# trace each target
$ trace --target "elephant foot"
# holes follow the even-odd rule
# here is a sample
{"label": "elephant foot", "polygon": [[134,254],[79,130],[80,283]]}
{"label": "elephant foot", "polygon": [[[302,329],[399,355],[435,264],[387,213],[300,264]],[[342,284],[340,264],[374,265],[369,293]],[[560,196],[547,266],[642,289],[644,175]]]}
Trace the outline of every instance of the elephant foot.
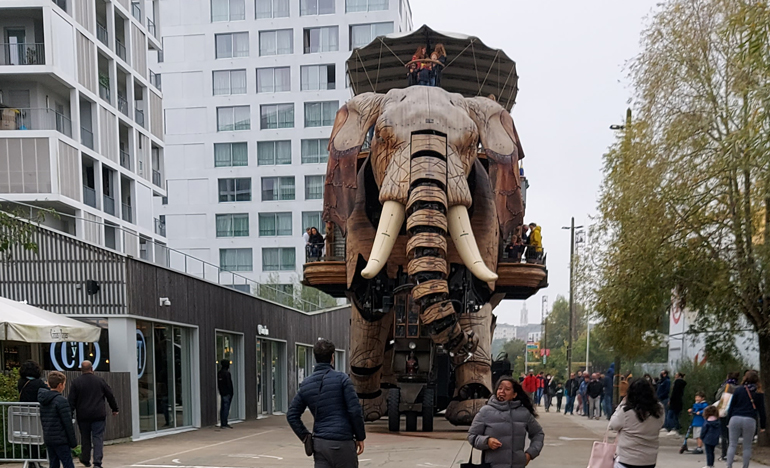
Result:
{"label": "elephant foot", "polygon": [[454,400],[450,402],[445,412],[445,416],[448,421],[454,425],[459,426],[470,426],[474,418],[483,406],[487,403],[487,399],[471,399],[460,401]]}
{"label": "elephant foot", "polygon": [[363,411],[365,421],[369,422],[378,420],[387,413],[387,402],[386,398],[387,392],[383,392],[380,396],[370,399],[363,399],[359,400]]}

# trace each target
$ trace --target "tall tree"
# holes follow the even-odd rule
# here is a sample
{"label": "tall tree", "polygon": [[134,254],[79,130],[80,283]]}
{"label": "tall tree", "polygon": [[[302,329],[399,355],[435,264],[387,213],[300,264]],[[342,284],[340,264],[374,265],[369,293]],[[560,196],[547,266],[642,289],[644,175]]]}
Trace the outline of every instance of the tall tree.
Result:
{"label": "tall tree", "polygon": [[642,36],[642,52],[633,61],[630,69],[637,100],[635,118],[605,157],[605,177],[599,202],[600,218],[592,234],[602,248],[595,254],[596,272],[594,288],[597,313],[604,319],[604,326],[619,352],[631,356],[665,329],[671,300],[700,313],[698,326],[707,330],[733,331],[748,323],[758,334],[763,385],[770,389],[770,245],[764,241],[770,230],[770,10],[766,2],[758,0],[672,0],[661,5]]}

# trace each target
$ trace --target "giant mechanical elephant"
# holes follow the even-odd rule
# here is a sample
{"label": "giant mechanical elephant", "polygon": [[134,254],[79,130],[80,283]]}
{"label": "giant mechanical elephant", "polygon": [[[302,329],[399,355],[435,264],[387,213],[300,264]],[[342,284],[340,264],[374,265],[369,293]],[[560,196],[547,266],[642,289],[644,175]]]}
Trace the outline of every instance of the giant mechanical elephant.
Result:
{"label": "giant mechanical elephant", "polygon": [[[338,111],[331,136],[324,199],[324,221],[335,223],[346,236],[347,293],[352,305],[350,370],[368,421],[378,419],[384,412],[384,389],[394,385],[387,356],[393,326],[390,293],[407,293],[419,309],[420,323],[434,343],[449,353],[453,362],[455,390],[445,416],[454,424],[469,424],[492,391],[490,349],[494,318],[491,311],[503,297],[494,293],[502,242],[524,221],[518,164],[523,152],[510,114],[492,99],[481,97],[467,98],[436,87],[417,86],[391,90],[387,94],[365,93],[352,98]],[[360,165],[359,154],[371,127],[375,129],[368,158]]]}

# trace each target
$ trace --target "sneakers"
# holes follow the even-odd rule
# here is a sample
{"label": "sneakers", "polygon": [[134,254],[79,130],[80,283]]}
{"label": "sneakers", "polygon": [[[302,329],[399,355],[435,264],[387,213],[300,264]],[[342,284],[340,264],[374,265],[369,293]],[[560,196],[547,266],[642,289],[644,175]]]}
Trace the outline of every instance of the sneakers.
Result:
{"label": "sneakers", "polygon": [[91,463],[89,461],[85,460],[82,458],[78,458],[78,459],[82,465],[88,468],[89,467],[91,467]]}
{"label": "sneakers", "polygon": [[703,454],[704,452],[702,448],[695,448],[692,452],[692,454]]}
{"label": "sneakers", "polygon": [[674,436],[678,435],[678,432],[676,430],[672,430],[667,433],[668,436]]}
{"label": "sneakers", "polygon": [[718,461],[726,461],[726,457],[722,456],[721,455],[718,459]]}

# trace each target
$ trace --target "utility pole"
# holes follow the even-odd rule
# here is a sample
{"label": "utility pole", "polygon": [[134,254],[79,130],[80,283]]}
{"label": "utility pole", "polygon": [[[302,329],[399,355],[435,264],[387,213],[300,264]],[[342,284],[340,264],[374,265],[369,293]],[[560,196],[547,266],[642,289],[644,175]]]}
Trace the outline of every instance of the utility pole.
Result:
{"label": "utility pole", "polygon": [[574,287],[575,239],[575,228],[582,228],[582,226],[575,226],[575,222],[574,217],[572,217],[570,227],[562,227],[562,229],[570,229],[570,280],[569,303],[570,316],[569,319],[569,335],[567,353],[568,366],[567,375],[572,374],[573,348],[573,338],[575,327]]}
{"label": "utility pole", "polygon": [[542,348],[543,352],[542,359],[544,365],[546,364],[547,360],[548,347],[547,344],[547,328],[548,322],[547,317],[548,297],[543,295],[542,299],[541,310],[541,314],[543,326],[543,339]]}
{"label": "utility pole", "polygon": [[587,317],[586,323],[587,329],[586,353],[586,371],[589,371],[590,353],[590,318]]}

